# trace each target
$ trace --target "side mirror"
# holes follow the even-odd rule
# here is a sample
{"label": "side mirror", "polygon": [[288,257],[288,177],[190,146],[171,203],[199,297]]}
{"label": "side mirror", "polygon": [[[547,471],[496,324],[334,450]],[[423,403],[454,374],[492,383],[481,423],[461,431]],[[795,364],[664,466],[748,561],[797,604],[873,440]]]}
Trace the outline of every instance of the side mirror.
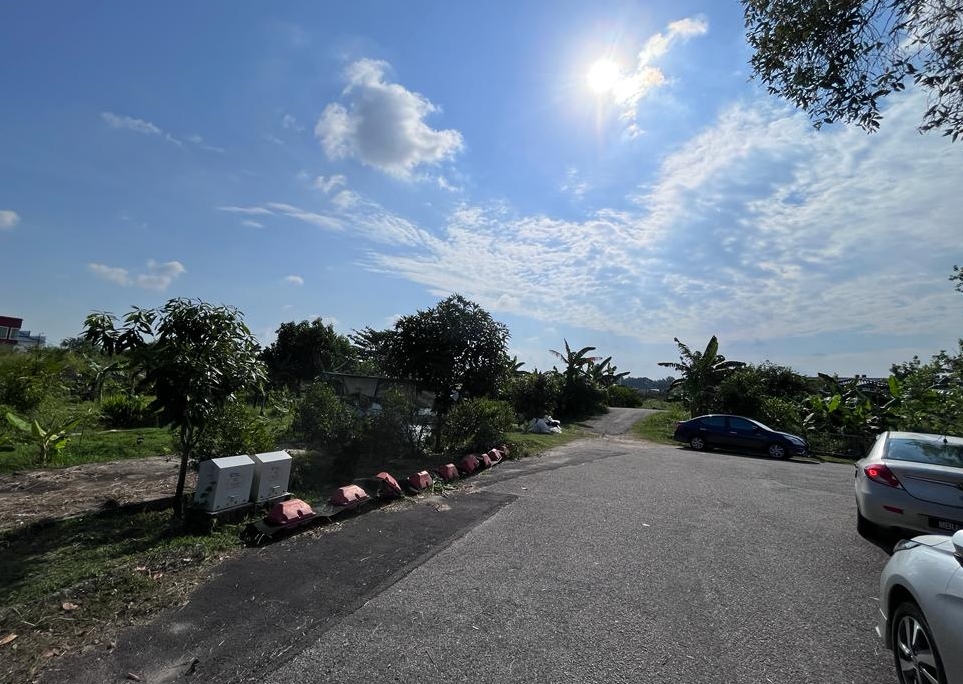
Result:
{"label": "side mirror", "polygon": [[952,541],[954,548],[955,555],[963,560],[963,529],[962,529],[955,532],[952,536]]}

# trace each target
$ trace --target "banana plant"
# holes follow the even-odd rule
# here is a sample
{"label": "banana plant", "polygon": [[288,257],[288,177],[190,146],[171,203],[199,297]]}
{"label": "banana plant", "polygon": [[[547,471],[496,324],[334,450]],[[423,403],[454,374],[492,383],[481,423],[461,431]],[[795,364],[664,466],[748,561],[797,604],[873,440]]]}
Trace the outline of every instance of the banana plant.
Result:
{"label": "banana plant", "polygon": [[69,441],[68,433],[82,421],[83,417],[77,417],[47,428],[42,427],[35,418],[31,423],[10,412],[6,412],[6,421],[23,435],[23,440],[34,444],[38,447],[40,459],[40,465],[46,466],[51,450],[57,454],[66,447]]}

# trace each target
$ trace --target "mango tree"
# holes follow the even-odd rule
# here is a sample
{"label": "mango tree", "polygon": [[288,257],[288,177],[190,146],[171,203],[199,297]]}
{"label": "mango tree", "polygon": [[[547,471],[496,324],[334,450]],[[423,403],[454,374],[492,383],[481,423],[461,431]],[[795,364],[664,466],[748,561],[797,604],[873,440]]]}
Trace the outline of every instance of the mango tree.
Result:
{"label": "mango tree", "polygon": [[259,345],[243,321],[241,313],[233,307],[213,305],[199,300],[177,298],[157,309],[134,308],[120,320],[109,312],[94,312],[85,319],[84,338],[110,356],[127,353],[130,362],[143,371],[145,384],[150,386],[155,397],[152,405],[165,423],[172,426],[181,459],[174,504],[175,515],[182,514],[184,488],[188,462],[213,417],[241,391],[260,387],[265,379],[265,369],[259,358]]}

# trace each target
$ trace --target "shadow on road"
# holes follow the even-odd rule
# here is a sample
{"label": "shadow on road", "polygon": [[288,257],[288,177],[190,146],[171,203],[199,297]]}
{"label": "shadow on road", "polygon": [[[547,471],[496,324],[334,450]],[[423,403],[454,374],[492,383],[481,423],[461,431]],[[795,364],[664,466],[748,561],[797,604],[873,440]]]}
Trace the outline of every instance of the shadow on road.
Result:
{"label": "shadow on road", "polygon": [[[748,452],[742,452],[722,449],[715,447],[701,451],[698,451],[686,446],[680,445],[677,449],[697,454],[711,455],[713,452],[750,459],[769,461],[775,460],[764,454],[759,454]],[[811,459],[807,457],[792,457],[794,458],[782,460],[784,462],[802,465],[821,465],[821,461]]]}

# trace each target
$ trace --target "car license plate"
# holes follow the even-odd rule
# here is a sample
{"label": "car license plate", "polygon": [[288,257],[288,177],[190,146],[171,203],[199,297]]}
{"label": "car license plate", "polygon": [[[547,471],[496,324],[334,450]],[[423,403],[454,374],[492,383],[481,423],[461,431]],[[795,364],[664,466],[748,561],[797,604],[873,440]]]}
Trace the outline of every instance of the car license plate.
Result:
{"label": "car license plate", "polygon": [[956,531],[963,528],[963,524],[952,521],[934,518],[930,518],[930,526],[939,529],[949,531]]}

